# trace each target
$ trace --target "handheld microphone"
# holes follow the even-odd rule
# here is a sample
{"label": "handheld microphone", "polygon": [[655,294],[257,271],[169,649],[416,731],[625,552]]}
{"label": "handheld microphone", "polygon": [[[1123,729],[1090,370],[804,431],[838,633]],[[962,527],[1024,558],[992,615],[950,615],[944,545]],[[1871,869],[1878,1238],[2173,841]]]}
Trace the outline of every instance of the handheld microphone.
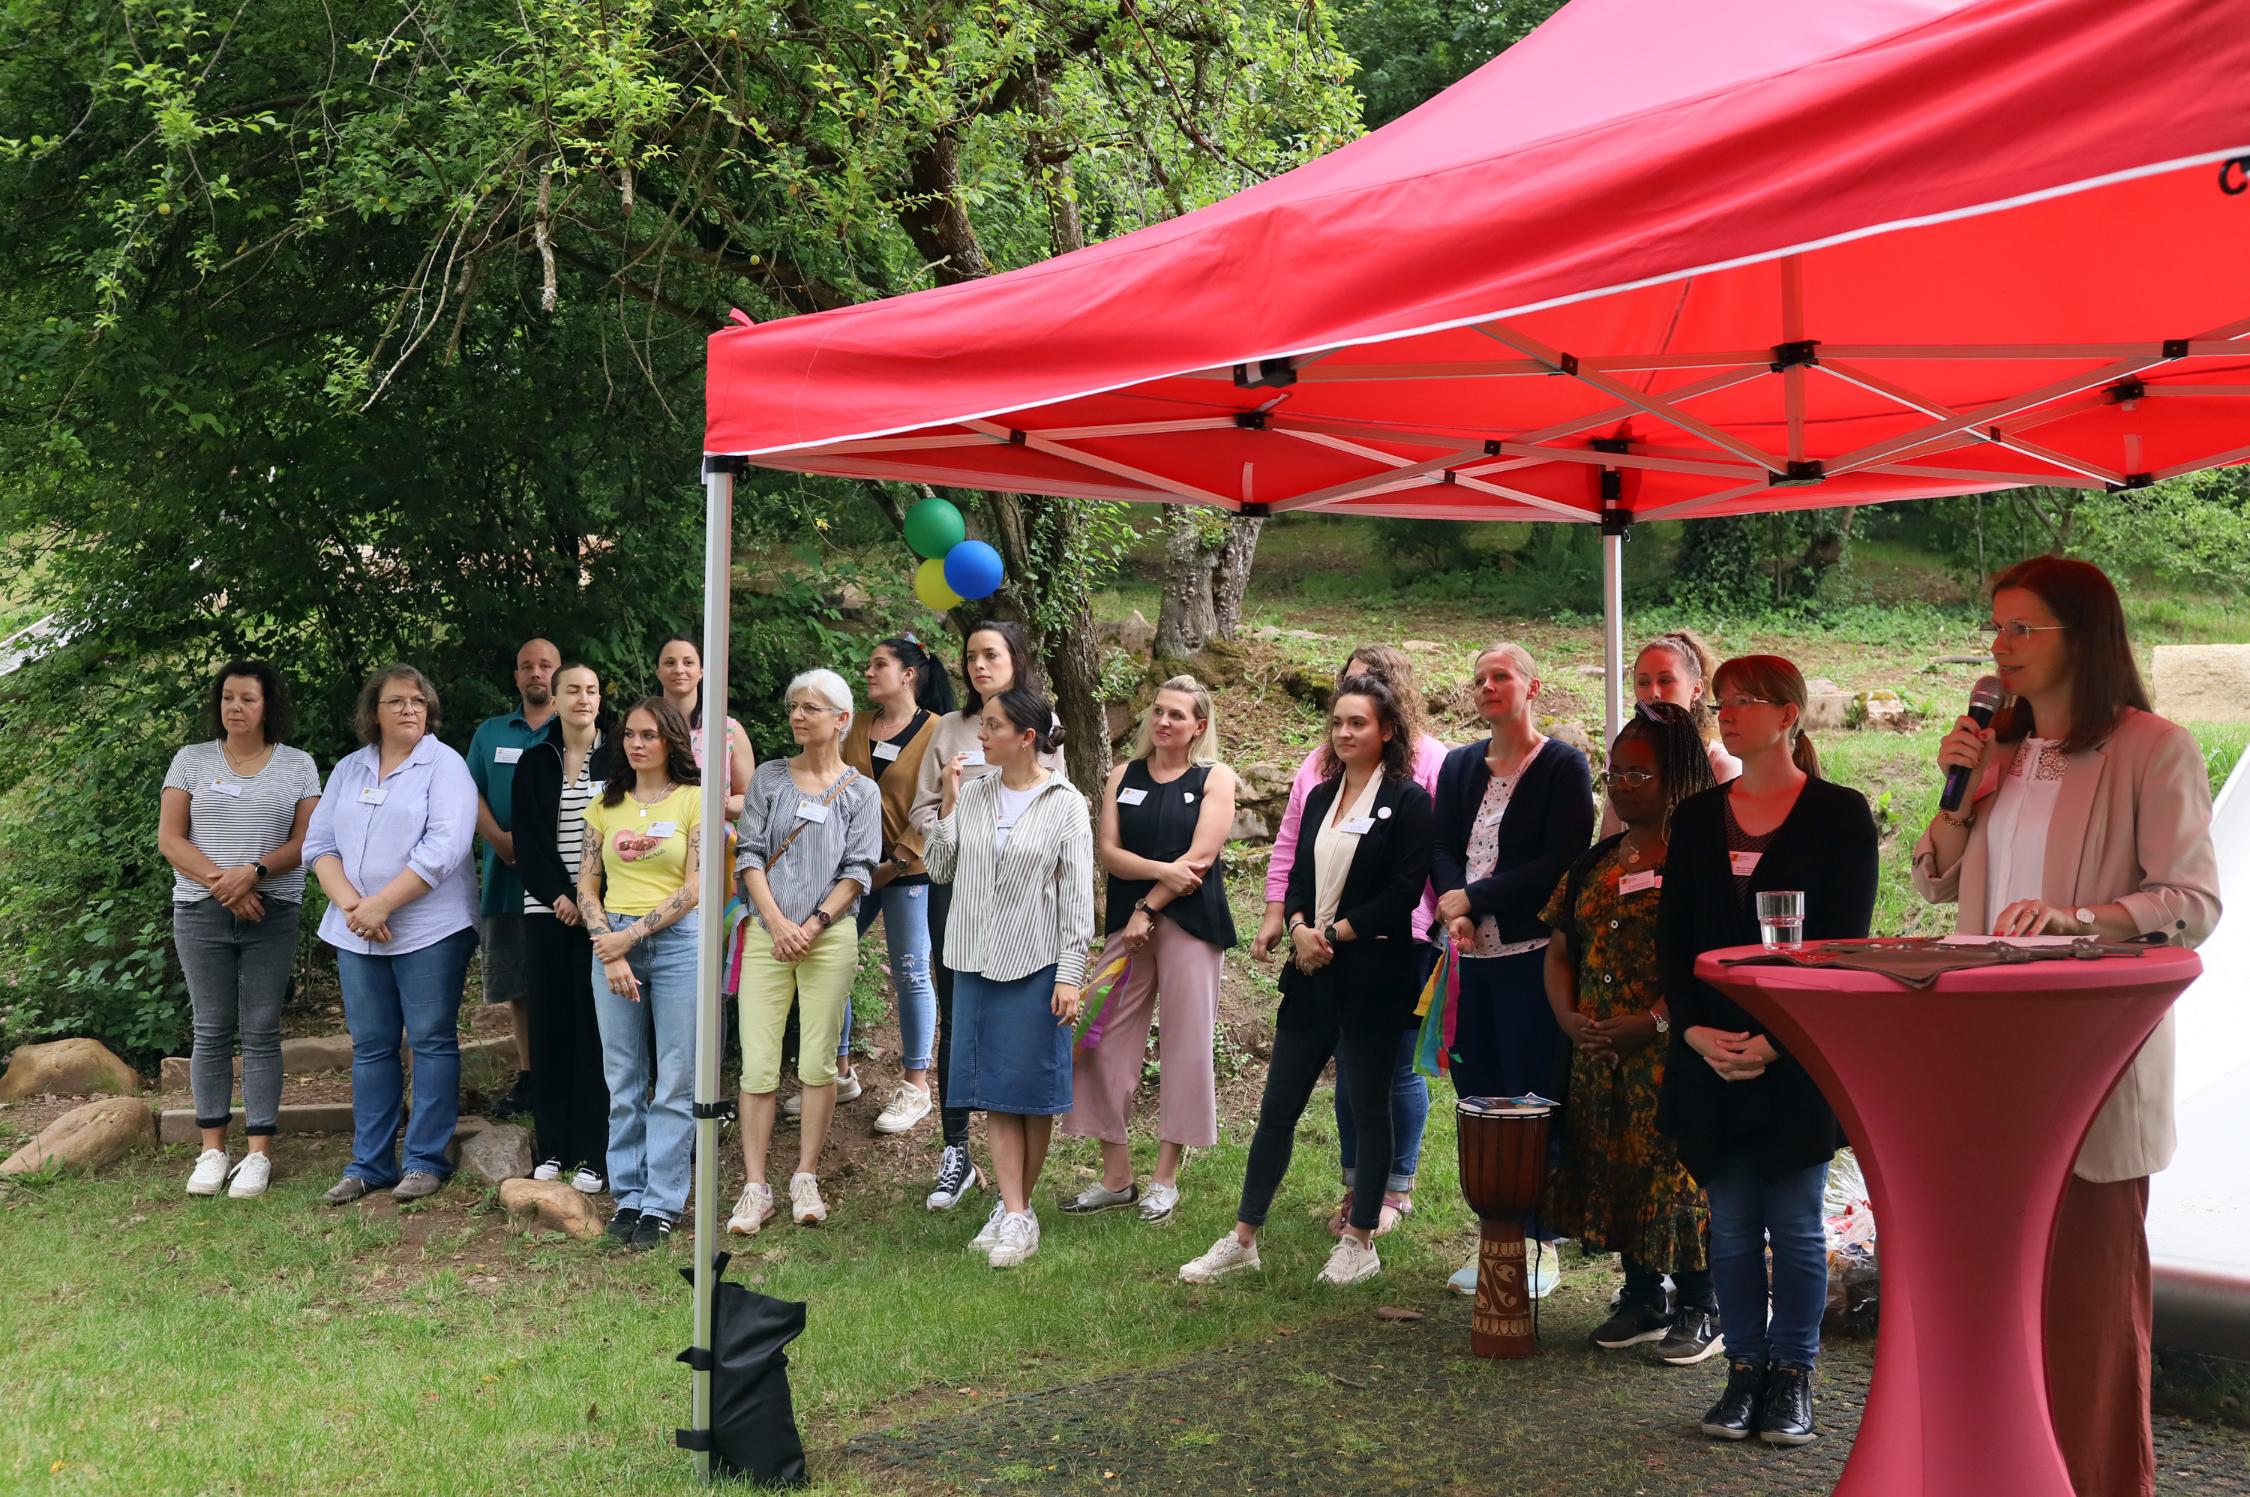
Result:
{"label": "handheld microphone", "polygon": [[[1980,729],[1989,727],[2004,698],[2004,688],[1998,677],[1988,674],[1978,679],[1972,688],[1966,714]],[[1950,813],[1958,810],[1968,789],[1972,771],[1968,767],[1956,766],[1948,770],[1940,803],[1941,810]]]}

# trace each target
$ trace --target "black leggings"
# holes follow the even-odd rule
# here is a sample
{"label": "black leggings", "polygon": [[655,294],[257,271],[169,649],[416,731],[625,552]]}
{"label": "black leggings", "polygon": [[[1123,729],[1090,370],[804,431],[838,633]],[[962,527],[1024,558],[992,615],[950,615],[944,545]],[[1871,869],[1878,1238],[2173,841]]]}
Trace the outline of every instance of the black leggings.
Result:
{"label": "black leggings", "polygon": [[1371,1170],[1378,1188],[1353,1191],[1349,1225],[1370,1232],[1379,1222],[1393,1146],[1390,1095],[1398,1033],[1393,1027],[1341,1027],[1331,1023],[1310,1027],[1287,1027],[1276,1030],[1256,1131],[1253,1135],[1237,1219],[1253,1227],[1261,1227],[1290,1163],[1296,1129],[1330,1057],[1339,1057],[1339,1085],[1347,1087],[1357,1127],[1360,1168]]}
{"label": "black leggings", "polygon": [[970,1110],[950,1105],[949,1097],[955,1093],[950,1081],[950,1042],[954,984],[952,971],[943,960],[945,933],[951,906],[951,885],[931,882],[928,915],[932,948],[932,978],[937,1000],[937,1038],[935,1059],[937,1068],[943,1143],[964,1148],[968,1145]]}
{"label": "black leggings", "polygon": [[[1661,1307],[1664,1302],[1663,1270],[1644,1264],[1629,1254],[1621,1254],[1627,1300]],[[1671,1270],[1679,1308],[1701,1310],[1716,1314],[1717,1302],[1709,1270]]]}

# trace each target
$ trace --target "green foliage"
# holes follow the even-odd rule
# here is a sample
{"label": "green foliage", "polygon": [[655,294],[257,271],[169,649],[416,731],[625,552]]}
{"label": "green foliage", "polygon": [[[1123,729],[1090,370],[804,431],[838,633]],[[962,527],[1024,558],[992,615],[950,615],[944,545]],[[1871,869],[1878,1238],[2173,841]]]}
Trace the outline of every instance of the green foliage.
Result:
{"label": "green foliage", "polygon": [[1561,0],[1479,0],[1465,5],[1453,0],[1366,0],[1345,11],[1338,24],[1338,39],[1359,64],[1358,87],[1364,100],[1364,115],[1369,128],[1379,127],[1419,105],[1497,55],[1560,8]]}

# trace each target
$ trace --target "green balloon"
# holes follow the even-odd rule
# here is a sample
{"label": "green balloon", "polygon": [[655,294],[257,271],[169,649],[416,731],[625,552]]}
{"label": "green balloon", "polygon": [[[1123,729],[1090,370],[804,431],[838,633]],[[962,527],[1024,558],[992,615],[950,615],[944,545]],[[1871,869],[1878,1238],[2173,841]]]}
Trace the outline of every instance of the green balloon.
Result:
{"label": "green balloon", "polygon": [[924,558],[939,559],[966,537],[965,521],[958,508],[943,498],[930,497],[917,502],[906,513],[904,523],[905,537],[912,551]]}

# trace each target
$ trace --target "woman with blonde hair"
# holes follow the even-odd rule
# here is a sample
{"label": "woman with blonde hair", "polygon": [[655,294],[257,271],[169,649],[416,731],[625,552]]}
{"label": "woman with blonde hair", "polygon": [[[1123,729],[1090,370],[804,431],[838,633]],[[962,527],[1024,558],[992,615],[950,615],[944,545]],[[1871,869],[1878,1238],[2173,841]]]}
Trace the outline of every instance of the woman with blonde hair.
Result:
{"label": "woman with blonde hair", "polygon": [[[1645,643],[1635,659],[1632,677],[1634,700],[1643,705],[1659,701],[1675,704],[1687,710],[1704,747],[1714,783],[1725,784],[1741,774],[1741,766],[1720,741],[1710,683],[1719,665],[1716,655],[1694,631],[1683,628],[1664,633]],[[1602,838],[1614,837],[1621,829],[1613,809],[1605,807],[1599,832]]]}
{"label": "woman with blonde hair", "polygon": [[[1223,953],[1237,942],[1220,860],[1235,810],[1235,776],[1217,757],[1219,744],[1211,694],[1193,675],[1180,675],[1163,682],[1139,727],[1127,761],[1112,769],[1102,802],[1095,848],[1108,879],[1105,956],[1120,950],[1130,958],[1101,1015],[1099,1040],[1076,1051],[1072,1109],[1062,1125],[1065,1134],[1099,1139],[1104,1177],[1064,1205],[1065,1213],[1084,1214],[1138,1205],[1142,1221],[1163,1222],[1178,1206],[1178,1173],[1187,1147],[1208,1147],[1218,1140],[1212,1049]],[[1158,1159],[1145,1197],[1133,1182],[1126,1127],[1160,993]]]}

